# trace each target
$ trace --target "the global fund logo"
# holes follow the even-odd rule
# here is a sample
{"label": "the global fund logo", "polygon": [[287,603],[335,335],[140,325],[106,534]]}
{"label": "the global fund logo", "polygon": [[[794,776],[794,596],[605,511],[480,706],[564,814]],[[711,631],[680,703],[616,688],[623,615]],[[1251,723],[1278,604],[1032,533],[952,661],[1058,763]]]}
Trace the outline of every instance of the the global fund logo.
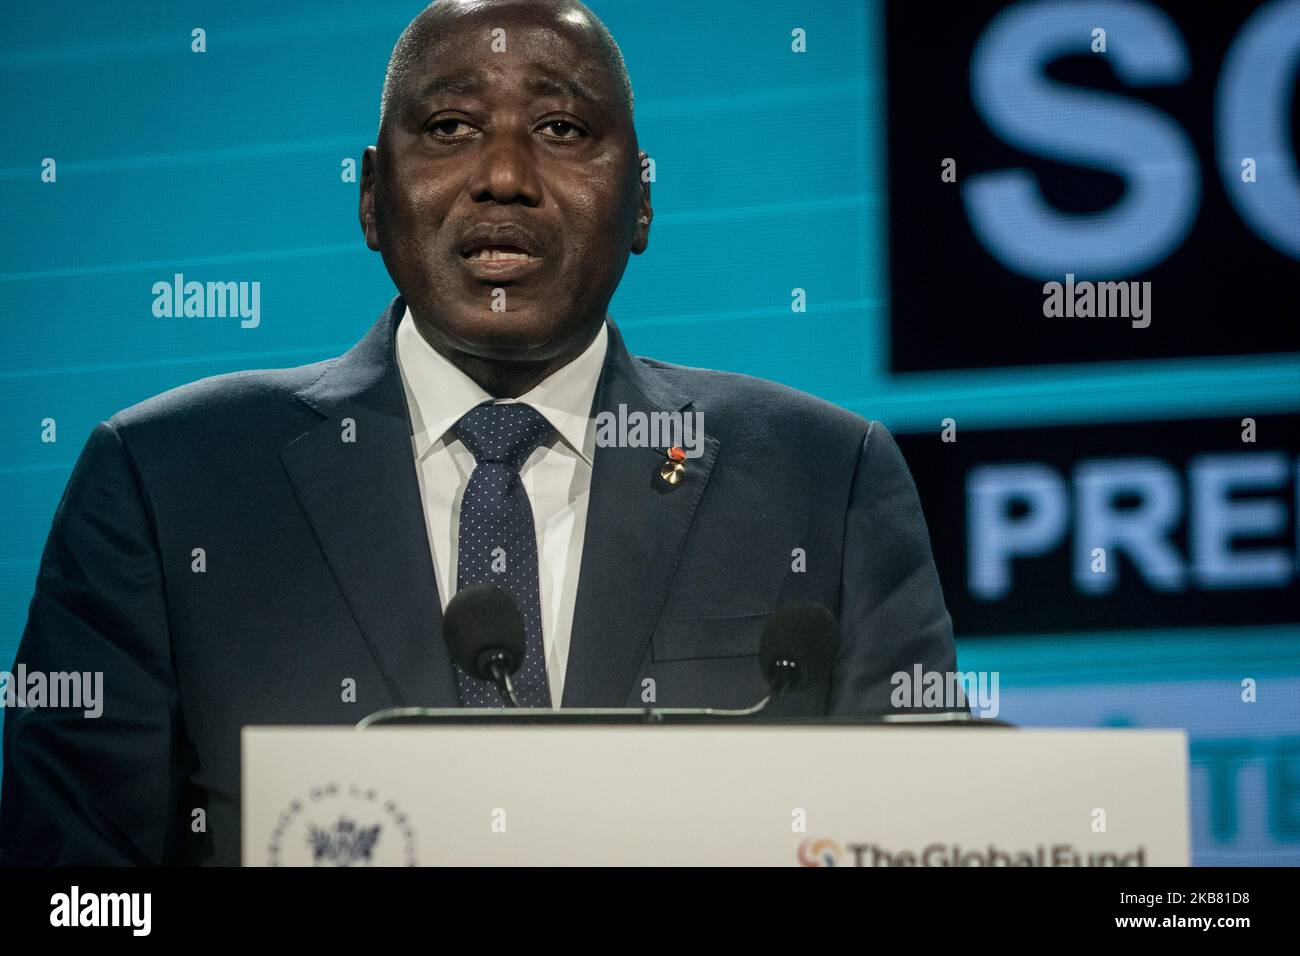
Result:
{"label": "the global fund logo", "polygon": [[1140,845],[1127,852],[1111,851],[1085,851],[1072,844],[1037,845],[1027,848],[1005,848],[993,844],[972,848],[960,844],[932,843],[921,849],[890,849],[874,843],[839,843],[826,837],[802,840],[797,852],[798,864],[807,867],[849,866],[862,867],[997,867],[1146,867],[1146,847]]}

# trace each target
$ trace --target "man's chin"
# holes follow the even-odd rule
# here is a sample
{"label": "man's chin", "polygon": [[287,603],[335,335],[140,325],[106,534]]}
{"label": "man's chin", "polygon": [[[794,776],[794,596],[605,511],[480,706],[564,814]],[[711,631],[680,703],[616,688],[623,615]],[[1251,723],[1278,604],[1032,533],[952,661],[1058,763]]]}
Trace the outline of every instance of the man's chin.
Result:
{"label": "man's chin", "polygon": [[485,360],[523,363],[549,361],[562,352],[575,330],[571,327],[558,325],[553,319],[519,311],[508,311],[485,316],[476,314],[434,324],[434,331],[450,349]]}

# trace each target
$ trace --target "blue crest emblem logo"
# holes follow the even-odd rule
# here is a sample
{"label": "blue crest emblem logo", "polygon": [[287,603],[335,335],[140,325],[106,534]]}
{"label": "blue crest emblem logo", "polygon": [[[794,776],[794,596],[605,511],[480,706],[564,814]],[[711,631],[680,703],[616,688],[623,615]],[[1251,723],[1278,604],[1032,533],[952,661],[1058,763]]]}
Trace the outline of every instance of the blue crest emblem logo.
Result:
{"label": "blue crest emblem logo", "polygon": [[355,821],[341,816],[330,830],[311,824],[308,829],[307,841],[311,848],[313,865],[351,866],[357,864],[370,865],[381,833],[381,824],[368,827],[358,827]]}
{"label": "blue crest emblem logo", "polygon": [[383,797],[375,788],[361,783],[332,781],[311,787],[304,797],[293,799],[280,815],[268,841],[266,861],[272,866],[352,867],[417,866],[417,841],[411,820],[394,799]]}

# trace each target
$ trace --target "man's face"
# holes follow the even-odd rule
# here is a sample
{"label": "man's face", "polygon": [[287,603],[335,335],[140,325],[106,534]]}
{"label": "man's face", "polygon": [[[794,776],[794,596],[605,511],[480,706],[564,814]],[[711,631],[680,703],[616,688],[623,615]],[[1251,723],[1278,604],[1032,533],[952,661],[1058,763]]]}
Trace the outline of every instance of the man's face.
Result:
{"label": "man's face", "polygon": [[577,352],[601,321],[631,253],[645,249],[650,213],[648,187],[643,187],[635,135],[616,79],[586,25],[507,5],[451,17],[434,34],[394,98],[378,147],[370,147],[363,160],[361,216],[369,247],[381,251],[392,279],[435,346],[484,359],[538,362]]}

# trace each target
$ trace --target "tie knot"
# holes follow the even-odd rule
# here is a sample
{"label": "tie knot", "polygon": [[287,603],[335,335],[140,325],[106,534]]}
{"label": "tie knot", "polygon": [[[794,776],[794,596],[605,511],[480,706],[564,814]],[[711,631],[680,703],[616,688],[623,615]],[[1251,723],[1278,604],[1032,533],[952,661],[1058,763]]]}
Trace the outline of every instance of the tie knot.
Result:
{"label": "tie knot", "polygon": [[490,462],[506,463],[517,472],[531,453],[550,436],[553,428],[543,415],[529,405],[518,403],[496,404],[489,403],[477,406],[465,414],[454,427],[455,434],[470,450],[479,464]]}

